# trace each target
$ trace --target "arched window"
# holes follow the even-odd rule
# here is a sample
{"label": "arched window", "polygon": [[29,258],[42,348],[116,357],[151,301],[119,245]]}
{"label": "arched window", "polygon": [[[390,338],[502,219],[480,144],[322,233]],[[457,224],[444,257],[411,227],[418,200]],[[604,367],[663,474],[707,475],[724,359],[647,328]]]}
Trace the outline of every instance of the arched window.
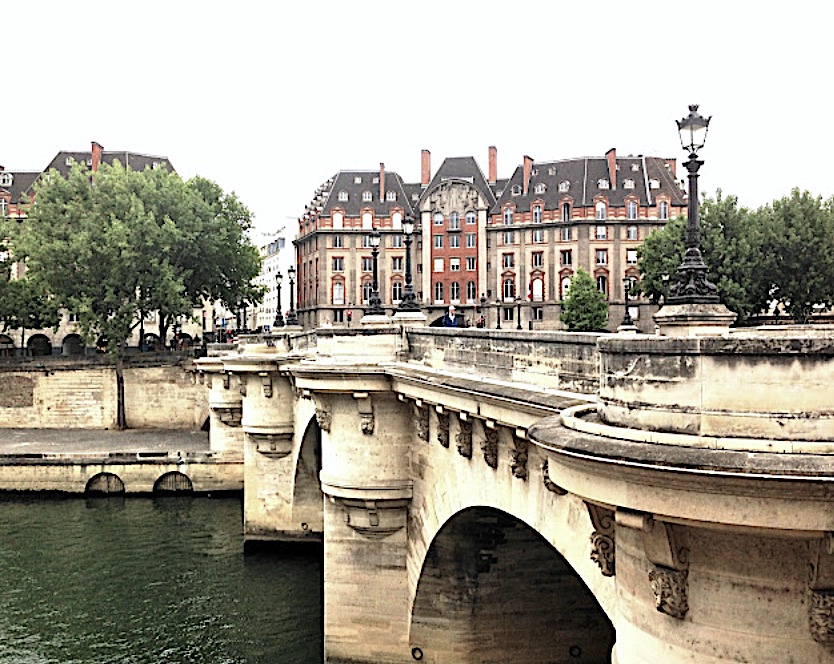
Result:
{"label": "arched window", "polygon": [[469,225],[473,225],[476,223],[477,219],[475,212],[471,211],[466,213],[466,224]]}
{"label": "arched window", "polygon": [[444,300],[444,290],[442,282],[435,282],[434,287],[434,297],[435,303],[442,303]]}
{"label": "arched window", "polygon": [[627,220],[637,220],[637,203],[634,201],[629,201],[627,204]]}
{"label": "arched window", "polygon": [[668,203],[665,201],[660,201],[658,205],[659,210],[658,215],[659,220],[668,220]]}
{"label": "arched window", "polygon": [[337,211],[332,214],[332,224],[334,229],[343,229],[344,216],[342,212]]}
{"label": "arched window", "polygon": [[338,195],[338,200],[343,202],[348,200],[348,193],[345,191],[340,191]]}
{"label": "arched window", "polygon": [[368,230],[372,229],[373,223],[373,216],[371,212],[367,211],[362,213],[362,228]]}
{"label": "arched window", "polygon": [[444,222],[444,217],[442,213],[437,211],[434,215],[434,225],[437,226],[442,226]]}
{"label": "arched window", "polygon": [[533,207],[532,219],[534,223],[540,223],[542,220],[542,211],[541,206],[537,205]]}
{"label": "arched window", "polygon": [[372,284],[369,280],[362,283],[362,300],[364,304],[368,304],[372,293]]}
{"label": "arched window", "polygon": [[605,220],[607,217],[606,204],[602,201],[598,201],[595,206],[596,216],[596,220]]}
{"label": "arched window", "polygon": [[559,191],[563,193],[569,191],[570,186],[570,182],[566,180],[563,181],[559,183]]}
{"label": "arched window", "polygon": [[560,283],[561,299],[563,300],[567,298],[571,282],[570,276],[563,276]]}
{"label": "arched window", "polygon": [[393,229],[397,230],[401,230],[402,226],[402,219],[403,217],[401,212],[397,211],[392,214],[392,225]]}
{"label": "arched window", "polygon": [[515,294],[515,287],[513,278],[505,278],[503,282],[503,297],[505,301],[509,300],[510,301],[514,300]]}
{"label": "arched window", "polygon": [[403,286],[402,282],[398,281],[392,282],[392,302],[398,303],[402,300]]}
{"label": "arched window", "polygon": [[505,225],[509,225],[513,224],[514,218],[514,210],[510,207],[504,208],[503,217],[503,222]]}
{"label": "arched window", "polygon": [[389,201],[396,201],[397,197],[396,191],[390,190],[386,192],[386,200]]}
{"label": "arched window", "polygon": [[546,191],[546,186],[544,183],[540,183],[536,185],[534,190],[535,194],[544,194]]}
{"label": "arched window", "polygon": [[608,277],[602,274],[596,276],[596,285],[598,290],[608,299]]}
{"label": "arched window", "polygon": [[570,220],[571,212],[571,208],[570,203],[566,202],[561,205],[561,219],[566,222]]}
{"label": "arched window", "polygon": [[544,281],[540,278],[536,278],[532,280],[531,289],[532,300],[536,302],[541,302],[544,298]]}
{"label": "arched window", "polygon": [[457,281],[453,281],[450,285],[450,302],[455,303],[460,302],[460,286]]}
{"label": "arched window", "polygon": [[362,198],[363,202],[370,202],[373,200],[371,191],[364,191],[362,195]]}
{"label": "arched window", "polygon": [[477,296],[477,292],[476,283],[473,281],[468,281],[466,289],[466,298],[468,303],[475,303]]}
{"label": "arched window", "polygon": [[449,227],[451,229],[460,229],[460,216],[458,212],[451,212],[449,219],[450,220]]}
{"label": "arched window", "polygon": [[345,292],[344,283],[340,281],[333,282],[333,295],[332,297],[334,305],[344,305],[344,294]]}

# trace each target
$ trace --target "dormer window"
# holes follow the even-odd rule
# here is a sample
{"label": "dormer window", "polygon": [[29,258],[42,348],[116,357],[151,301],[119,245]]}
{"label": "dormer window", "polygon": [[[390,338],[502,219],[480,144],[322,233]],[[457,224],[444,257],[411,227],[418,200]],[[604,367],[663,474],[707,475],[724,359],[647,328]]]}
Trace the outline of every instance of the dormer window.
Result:
{"label": "dormer window", "polygon": [[623,188],[626,189],[634,189],[635,183],[633,179],[625,179],[623,183]]}
{"label": "dormer window", "polygon": [[638,172],[639,170],[639,165],[636,163],[632,163],[631,167],[631,171],[634,172]]}
{"label": "dormer window", "polygon": [[372,181],[374,185],[375,184],[379,184],[379,177],[374,177]]}
{"label": "dormer window", "polygon": [[544,183],[540,183],[536,185],[535,190],[535,194],[544,194],[546,191],[546,186]]}
{"label": "dormer window", "polygon": [[650,189],[659,189],[660,187],[660,183],[658,179],[650,179],[649,183]]}
{"label": "dormer window", "polygon": [[372,193],[369,191],[364,191],[362,195],[362,198],[363,202],[370,202],[373,200]]}
{"label": "dormer window", "polygon": [[511,190],[511,195],[513,196],[517,196],[521,195],[522,189],[520,185],[513,185],[512,189]]}
{"label": "dormer window", "polygon": [[0,174],[0,186],[7,187],[12,186],[13,182],[13,173],[4,172]]}
{"label": "dormer window", "polygon": [[386,194],[386,201],[396,201],[397,199],[397,195],[395,191],[393,191],[389,190]]}
{"label": "dormer window", "polygon": [[559,185],[559,191],[563,193],[569,191],[570,187],[570,182],[566,180],[562,181]]}
{"label": "dormer window", "polygon": [[345,191],[340,191],[338,195],[338,200],[344,202],[344,201],[348,201],[348,193]]}
{"label": "dormer window", "polygon": [[599,189],[609,189],[609,182],[606,178],[602,178],[598,180],[597,185]]}
{"label": "dormer window", "polygon": [[661,220],[668,220],[669,216],[668,209],[668,203],[665,201],[660,201],[658,205],[658,218]]}
{"label": "dormer window", "polygon": [[541,223],[542,219],[542,210],[541,206],[537,205],[533,207],[532,214],[532,219],[534,223]]}
{"label": "dormer window", "polygon": [[417,193],[413,193],[411,197],[412,201],[416,201],[415,202],[419,200],[419,194]]}
{"label": "dormer window", "polygon": [[361,176],[355,176],[354,179],[354,184],[360,184],[362,183],[362,179]]}
{"label": "dormer window", "polygon": [[607,217],[606,203],[600,201],[595,204],[595,216],[597,220],[605,220]]}
{"label": "dormer window", "polygon": [[512,225],[514,220],[514,212],[512,208],[509,207],[504,209],[503,216],[503,221],[505,225]]}
{"label": "dormer window", "polygon": [[548,169],[548,175],[552,176],[556,175],[556,167],[554,166],[550,166]]}

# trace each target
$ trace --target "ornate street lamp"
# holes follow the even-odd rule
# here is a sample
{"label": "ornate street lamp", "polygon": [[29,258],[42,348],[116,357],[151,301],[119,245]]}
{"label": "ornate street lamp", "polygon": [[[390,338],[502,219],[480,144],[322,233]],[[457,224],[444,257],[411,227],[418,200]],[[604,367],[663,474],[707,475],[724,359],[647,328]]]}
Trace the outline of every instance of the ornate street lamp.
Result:
{"label": "ornate street lamp", "polygon": [[[398,306],[398,311],[420,311],[420,307],[413,290],[411,266],[411,253],[412,235],[414,231],[414,219],[408,215],[402,223],[402,230],[405,237],[405,283],[404,292],[401,300]],[[376,257],[375,260],[375,269],[376,271]],[[376,275],[373,280],[376,282]]]}
{"label": "ornate street lamp", "polygon": [[677,122],[682,148],[690,154],[685,164],[688,172],[688,216],[686,228],[686,248],[683,262],[678,269],[678,282],[671,285],[668,302],[674,304],[719,303],[717,287],[706,279],[708,268],[703,260],[700,249],[699,203],[697,181],[699,169],[703,163],[698,157],[697,152],[704,146],[709,124],[711,118],[703,118],[697,111],[699,105],[691,105],[689,116]]}
{"label": "ornate street lamp", "polygon": [[281,287],[283,278],[282,274],[279,270],[276,274],[277,300],[276,316],[273,322],[273,328],[279,328],[285,326],[284,318],[282,314],[281,293]]}
{"label": "ornate street lamp", "polygon": [[369,300],[369,306],[365,311],[365,315],[386,315],[381,303],[378,287],[378,259],[381,236],[378,228],[374,228],[370,237],[370,243],[372,248],[373,266],[373,274],[372,291]]}
{"label": "ornate street lamp", "polygon": [[521,319],[521,305],[522,299],[517,295],[515,299],[516,300],[517,316],[517,323],[516,330],[522,330]]}
{"label": "ornate street lamp", "polygon": [[623,278],[623,283],[625,303],[625,313],[621,325],[622,327],[628,326],[630,327],[634,325],[632,318],[630,315],[629,304],[629,297],[631,286],[631,279],[627,276]]}
{"label": "ornate street lamp", "polygon": [[295,282],[294,280],[296,271],[294,267],[290,267],[288,270],[289,283],[290,289],[290,307],[286,319],[286,326],[293,326],[298,325],[298,321],[295,309],[294,286]]}
{"label": "ornate street lamp", "polygon": [[501,329],[501,320],[503,313],[503,308],[501,304],[501,299],[500,293],[496,301],[496,316],[497,320],[496,329]]}
{"label": "ornate street lamp", "polygon": [[487,324],[486,321],[486,306],[487,300],[486,295],[482,293],[480,300],[481,315],[483,318],[483,326],[485,329]]}

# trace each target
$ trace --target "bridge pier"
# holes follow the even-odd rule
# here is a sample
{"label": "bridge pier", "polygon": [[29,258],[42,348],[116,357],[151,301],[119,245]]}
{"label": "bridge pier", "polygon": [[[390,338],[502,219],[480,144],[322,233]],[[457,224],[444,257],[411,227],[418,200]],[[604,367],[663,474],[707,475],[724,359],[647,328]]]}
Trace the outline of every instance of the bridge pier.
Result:
{"label": "bridge pier", "polygon": [[212,451],[242,455],[244,433],[241,427],[242,409],[242,399],[236,379],[229,373],[224,370],[223,361],[219,358],[205,358],[198,361],[198,367],[207,385],[210,416],[209,425],[209,444]]}

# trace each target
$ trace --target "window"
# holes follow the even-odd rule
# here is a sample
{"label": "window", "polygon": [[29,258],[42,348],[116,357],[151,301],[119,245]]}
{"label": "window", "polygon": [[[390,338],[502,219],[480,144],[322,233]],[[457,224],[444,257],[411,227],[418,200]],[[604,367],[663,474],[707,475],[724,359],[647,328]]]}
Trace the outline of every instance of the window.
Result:
{"label": "window", "polygon": [[456,212],[451,212],[449,219],[449,229],[456,230],[460,228],[460,215]]}
{"label": "window", "polygon": [[442,213],[440,212],[436,212],[434,216],[434,225],[437,226],[442,226],[444,223],[444,217]]}
{"label": "window", "polygon": [[362,238],[362,247],[365,248],[370,248],[371,246],[371,236],[369,235],[364,235]]}
{"label": "window", "polygon": [[435,303],[442,303],[444,300],[444,290],[442,282],[436,282],[434,285],[434,297]]}
{"label": "window", "polygon": [[476,224],[477,218],[475,212],[470,211],[466,213],[466,224],[468,225],[472,225]]}
{"label": "window", "polygon": [[368,304],[372,293],[372,283],[369,281],[365,281],[362,285],[362,300],[364,304]]}
{"label": "window", "polygon": [[560,253],[560,264],[563,266],[570,266],[572,263],[572,250],[561,250]]}
{"label": "window", "polygon": [[514,266],[514,254],[503,254],[502,259],[502,266],[504,269],[513,268]]}
{"label": "window", "polygon": [[459,248],[460,246],[460,235],[450,235],[449,238],[449,247],[452,248]]}
{"label": "window", "polygon": [[659,210],[658,213],[658,218],[661,220],[668,220],[668,203],[665,201],[660,201],[658,205]]}
{"label": "window", "polygon": [[532,216],[532,221],[535,223],[541,223],[542,219],[542,210],[541,206],[537,205],[533,207]]}
{"label": "window", "polygon": [[362,228],[368,230],[372,229],[373,225],[373,216],[371,212],[364,212],[362,215]]}
{"label": "window", "polygon": [[596,203],[595,209],[596,219],[599,220],[603,220],[607,218],[607,212],[605,203],[601,201]]}
{"label": "window", "polygon": [[474,233],[467,233],[466,236],[466,248],[472,248],[476,247],[476,241],[477,235]]}
{"label": "window", "polygon": [[562,300],[566,299],[568,294],[571,282],[570,276],[563,276],[560,283],[561,297]]}
{"label": "window", "polygon": [[564,202],[561,207],[561,220],[565,222],[569,221],[571,216],[571,208],[570,203]]}
{"label": "window", "polygon": [[391,190],[390,190],[386,192],[386,201],[396,201],[397,199],[397,195],[395,191]]}
{"label": "window", "polygon": [[363,202],[370,202],[373,200],[372,193],[369,191],[364,191],[362,195],[362,198]]}
{"label": "window", "polygon": [[450,271],[460,271],[460,258],[450,258],[449,264],[450,268]]}
{"label": "window", "polygon": [[403,272],[403,257],[392,257],[392,272]]}
{"label": "window", "polygon": [[513,209],[508,207],[504,209],[503,216],[503,223],[506,225],[512,225],[514,222],[514,213]]}
{"label": "window", "polygon": [[343,248],[343,236],[339,234],[332,236],[332,248]]}
{"label": "window", "polygon": [[450,302],[460,302],[460,287],[459,282],[455,281],[450,284]]}
{"label": "window", "polygon": [[355,176],[354,179],[354,184],[360,184],[362,183],[362,179],[361,176]]}
{"label": "window", "polygon": [[468,281],[466,289],[466,298],[468,303],[475,303],[477,296],[477,292],[476,285],[474,281]]}
{"label": "window", "polygon": [[607,265],[607,249],[598,249],[595,251],[596,263],[598,265]]}
{"label": "window", "polygon": [[392,221],[392,228],[395,230],[402,230],[402,213],[398,211],[393,213],[391,217]]}
{"label": "window", "polygon": [[343,228],[344,216],[342,212],[334,212],[332,218],[332,225],[334,229],[339,229]]}
{"label": "window", "polygon": [[396,303],[402,300],[403,286],[402,282],[396,281],[392,283],[392,302]]}
{"label": "window", "polygon": [[598,290],[605,295],[606,299],[608,298],[608,279],[606,275],[598,275],[596,278],[596,285]]}
{"label": "window", "polygon": [[534,228],[532,231],[532,243],[544,243],[544,228]]}
{"label": "window", "polygon": [[503,297],[505,301],[510,300],[510,301],[514,300],[515,294],[515,287],[513,278],[506,278],[503,282]]}
{"label": "window", "polygon": [[540,278],[534,278],[531,283],[531,293],[530,293],[532,301],[539,302],[543,301],[544,297],[544,281]]}
{"label": "window", "polygon": [[633,179],[625,179],[623,183],[623,188],[626,189],[634,189],[635,184]]}
{"label": "window", "polygon": [[391,248],[401,248],[403,245],[403,236],[398,234],[391,235]]}
{"label": "window", "polygon": [[514,231],[504,231],[503,238],[503,243],[506,245],[513,245],[515,242],[515,235]]}
{"label": "window", "polygon": [[658,179],[650,179],[649,183],[650,189],[659,189],[660,187],[660,183]]}
{"label": "window", "polygon": [[512,322],[514,319],[514,307],[502,307],[503,313],[503,322]]}
{"label": "window", "polygon": [[531,318],[535,321],[543,321],[543,307],[532,307],[532,313]]}
{"label": "window", "polygon": [[607,239],[607,226],[603,225],[597,225],[595,228],[595,239],[599,240],[603,240]]}
{"label": "window", "polygon": [[626,249],[626,260],[627,264],[632,265],[636,265],[638,260],[637,255],[637,249]]}
{"label": "window", "polygon": [[543,256],[544,256],[543,252],[532,252],[532,266],[535,268],[539,268],[543,267],[544,263]]}
{"label": "window", "polygon": [[340,309],[333,311],[334,315],[333,322],[336,323],[344,323],[345,321],[344,314],[344,310]]}
{"label": "window", "polygon": [[440,272],[440,273],[444,272],[444,258],[435,258],[433,264],[433,271],[436,272]]}
{"label": "window", "polygon": [[544,194],[546,191],[546,186],[544,183],[540,183],[535,186],[534,193],[537,194]]}
{"label": "window", "polygon": [[470,257],[466,257],[466,270],[468,271],[472,271],[476,270],[476,257],[472,256]]}
{"label": "window", "polygon": [[638,240],[638,233],[637,226],[632,225],[627,227],[626,238],[628,240]]}
{"label": "window", "polygon": [[338,195],[338,200],[342,202],[347,201],[348,201],[348,193],[345,191],[340,191]]}
{"label": "window", "polygon": [[338,281],[333,283],[333,304],[338,305],[344,305],[344,282]]}
{"label": "window", "polygon": [[609,181],[604,178],[600,178],[597,183],[599,189],[609,189]]}
{"label": "window", "polygon": [[344,257],[334,257],[332,262],[334,272],[340,272],[344,271]]}
{"label": "window", "polygon": [[442,235],[434,235],[433,238],[433,244],[434,248],[439,249],[443,248],[444,244],[444,236]]}
{"label": "window", "polygon": [[559,192],[564,193],[569,191],[570,187],[570,182],[566,180],[563,181],[559,183]]}
{"label": "window", "polygon": [[561,241],[570,241],[572,238],[572,232],[571,227],[567,226],[561,228]]}
{"label": "window", "polygon": [[511,189],[511,194],[512,196],[516,196],[521,195],[522,189],[520,185],[513,185]]}
{"label": "window", "polygon": [[637,203],[634,201],[629,201],[627,204],[627,220],[637,220]]}

